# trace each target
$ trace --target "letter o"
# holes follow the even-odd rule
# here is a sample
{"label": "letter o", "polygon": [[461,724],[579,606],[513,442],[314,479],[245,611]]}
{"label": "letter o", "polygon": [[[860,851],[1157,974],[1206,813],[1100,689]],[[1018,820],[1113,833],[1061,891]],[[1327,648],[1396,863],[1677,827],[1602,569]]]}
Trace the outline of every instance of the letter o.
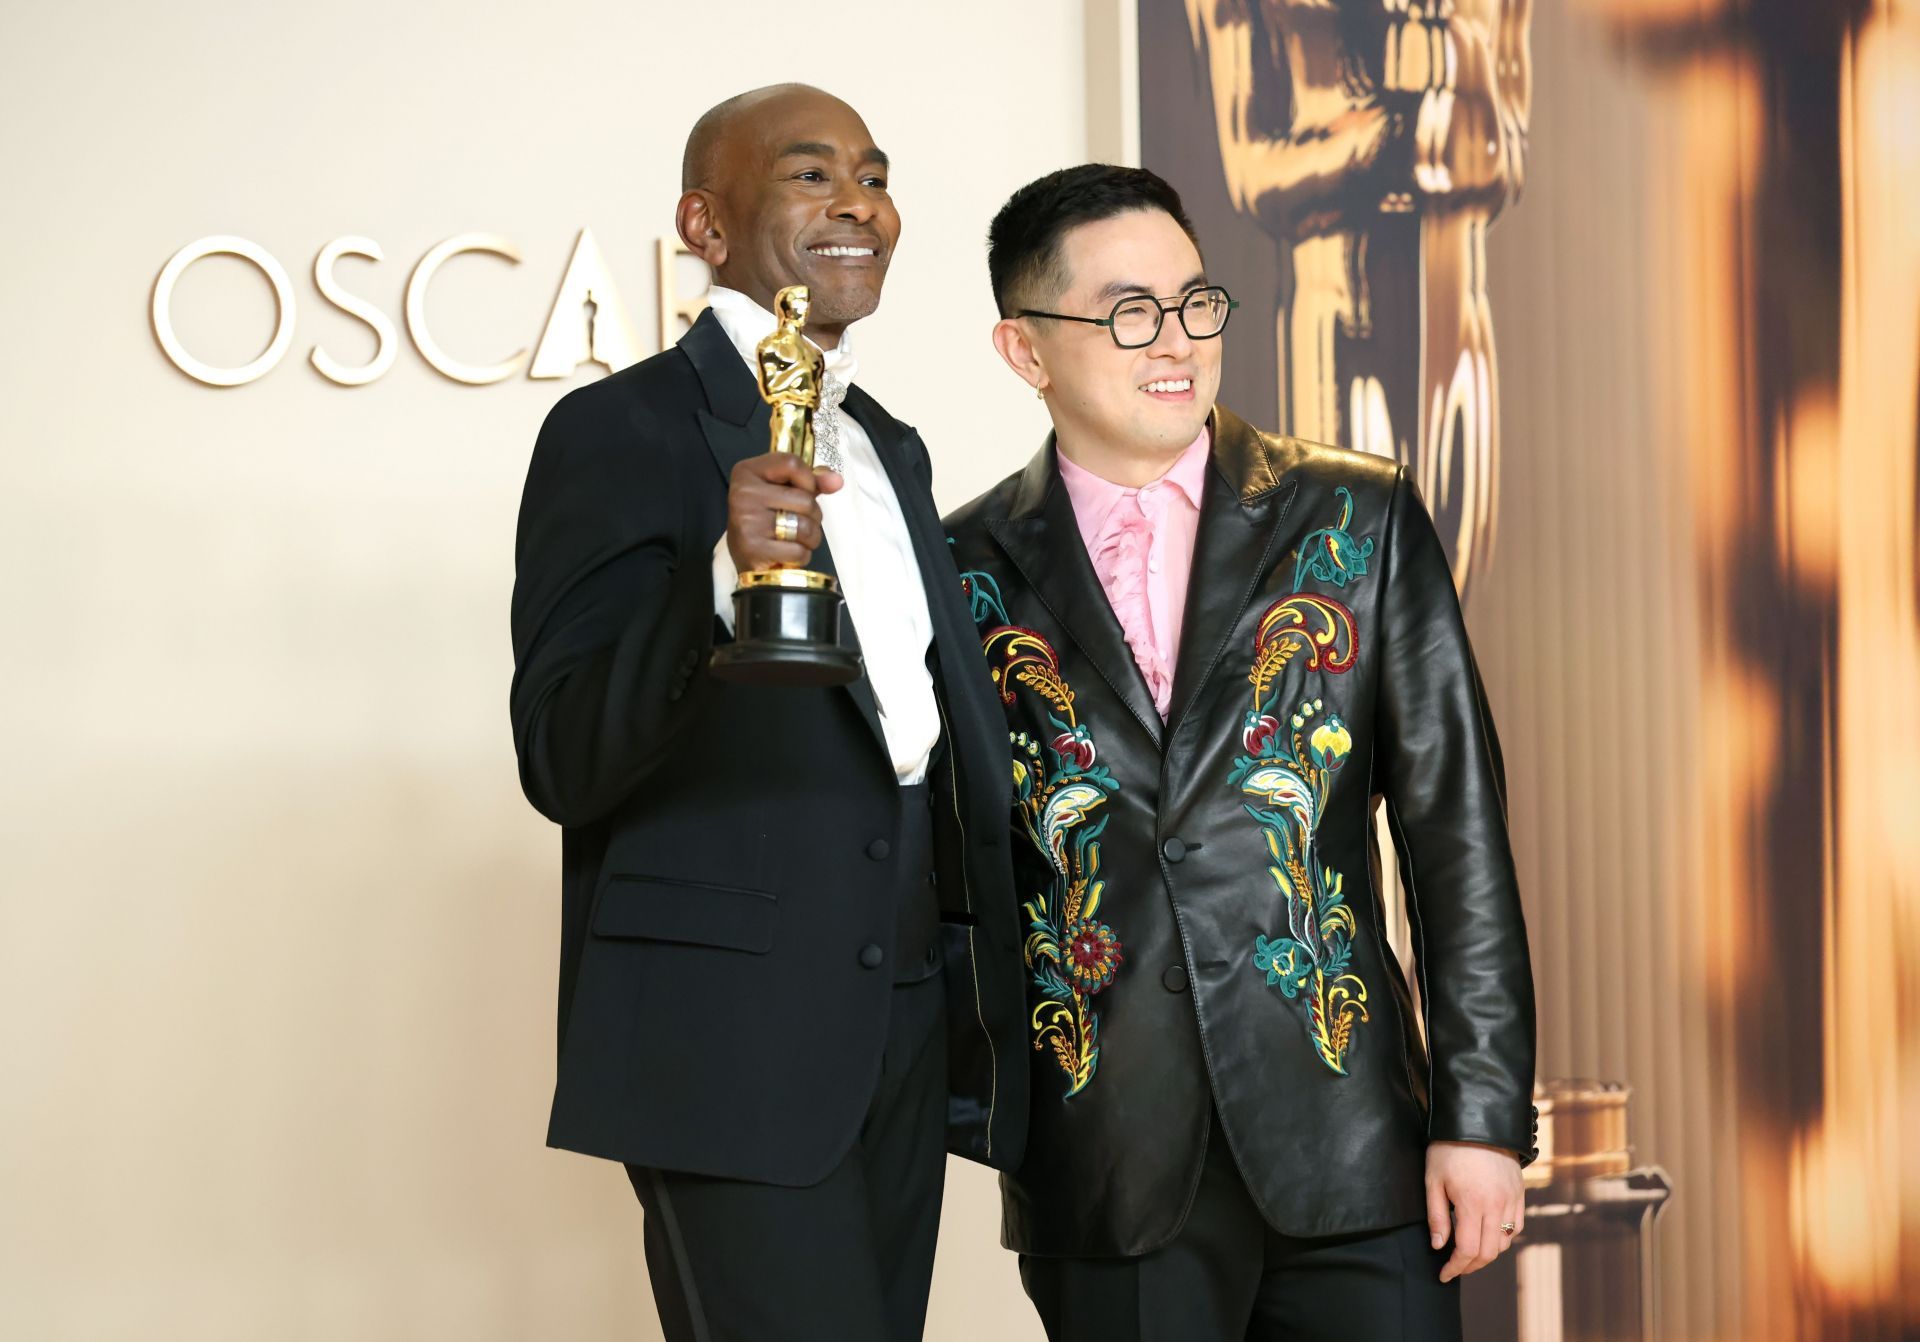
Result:
{"label": "letter o", "polygon": [[[204,237],[183,247],[165,264],[156,281],[151,304],[151,319],[155,335],[170,361],[185,374],[209,385],[228,387],[250,383],[274,368],[291,346],[294,332],[294,297],[290,277],[270,253],[247,239],[230,235]],[[249,363],[235,369],[212,366],[194,357],[179,340],[171,320],[171,296],[180,276],[197,260],[216,254],[236,255],[252,263],[266,275],[274,290],[277,311],[275,333],[265,352]]]}

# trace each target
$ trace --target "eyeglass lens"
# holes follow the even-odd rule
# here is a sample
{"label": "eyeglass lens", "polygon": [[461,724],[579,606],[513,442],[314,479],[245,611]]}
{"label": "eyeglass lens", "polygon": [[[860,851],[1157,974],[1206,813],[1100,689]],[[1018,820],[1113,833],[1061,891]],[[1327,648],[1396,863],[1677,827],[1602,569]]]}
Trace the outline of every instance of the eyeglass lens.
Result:
{"label": "eyeglass lens", "polygon": [[[1112,313],[1112,332],[1116,342],[1125,348],[1139,348],[1152,344],[1160,333],[1164,311],[1157,299],[1142,297],[1123,300]],[[1218,335],[1224,327],[1230,308],[1230,301],[1224,289],[1212,287],[1194,291],[1186,296],[1176,309],[1179,319],[1190,339],[1205,339]]]}

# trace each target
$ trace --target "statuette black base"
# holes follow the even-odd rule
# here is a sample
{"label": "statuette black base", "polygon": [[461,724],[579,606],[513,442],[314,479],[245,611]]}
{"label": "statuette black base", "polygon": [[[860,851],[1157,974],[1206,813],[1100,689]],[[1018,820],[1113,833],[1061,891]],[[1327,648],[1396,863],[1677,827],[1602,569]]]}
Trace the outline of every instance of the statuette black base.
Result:
{"label": "statuette black base", "polygon": [[733,592],[735,642],[716,647],[711,662],[712,673],[718,679],[741,684],[790,687],[830,686],[851,683],[862,674],[859,654],[839,644],[842,596],[833,586],[744,585]]}

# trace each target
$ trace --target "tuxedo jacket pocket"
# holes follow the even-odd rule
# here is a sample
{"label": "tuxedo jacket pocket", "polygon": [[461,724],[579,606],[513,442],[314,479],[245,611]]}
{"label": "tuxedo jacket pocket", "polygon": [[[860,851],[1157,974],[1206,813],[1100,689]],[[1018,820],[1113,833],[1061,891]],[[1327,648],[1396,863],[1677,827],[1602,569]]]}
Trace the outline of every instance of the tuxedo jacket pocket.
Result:
{"label": "tuxedo jacket pocket", "polygon": [[608,878],[593,916],[592,931],[597,937],[628,938],[723,948],[761,955],[771,950],[778,911],[777,897],[772,893],[633,875],[613,875]]}

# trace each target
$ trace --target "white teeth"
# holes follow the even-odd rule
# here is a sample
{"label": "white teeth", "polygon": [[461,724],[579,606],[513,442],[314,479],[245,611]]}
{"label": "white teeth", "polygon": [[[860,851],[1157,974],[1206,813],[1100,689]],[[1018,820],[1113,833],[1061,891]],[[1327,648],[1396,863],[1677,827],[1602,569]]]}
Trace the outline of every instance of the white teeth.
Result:
{"label": "white teeth", "polygon": [[1176,380],[1161,380],[1145,384],[1141,389],[1148,392],[1172,393],[1183,392],[1191,389],[1192,385],[1191,379],[1180,379]]}
{"label": "white teeth", "polygon": [[846,257],[863,256],[868,257],[876,255],[875,249],[838,246],[812,248],[813,254],[829,257]]}

